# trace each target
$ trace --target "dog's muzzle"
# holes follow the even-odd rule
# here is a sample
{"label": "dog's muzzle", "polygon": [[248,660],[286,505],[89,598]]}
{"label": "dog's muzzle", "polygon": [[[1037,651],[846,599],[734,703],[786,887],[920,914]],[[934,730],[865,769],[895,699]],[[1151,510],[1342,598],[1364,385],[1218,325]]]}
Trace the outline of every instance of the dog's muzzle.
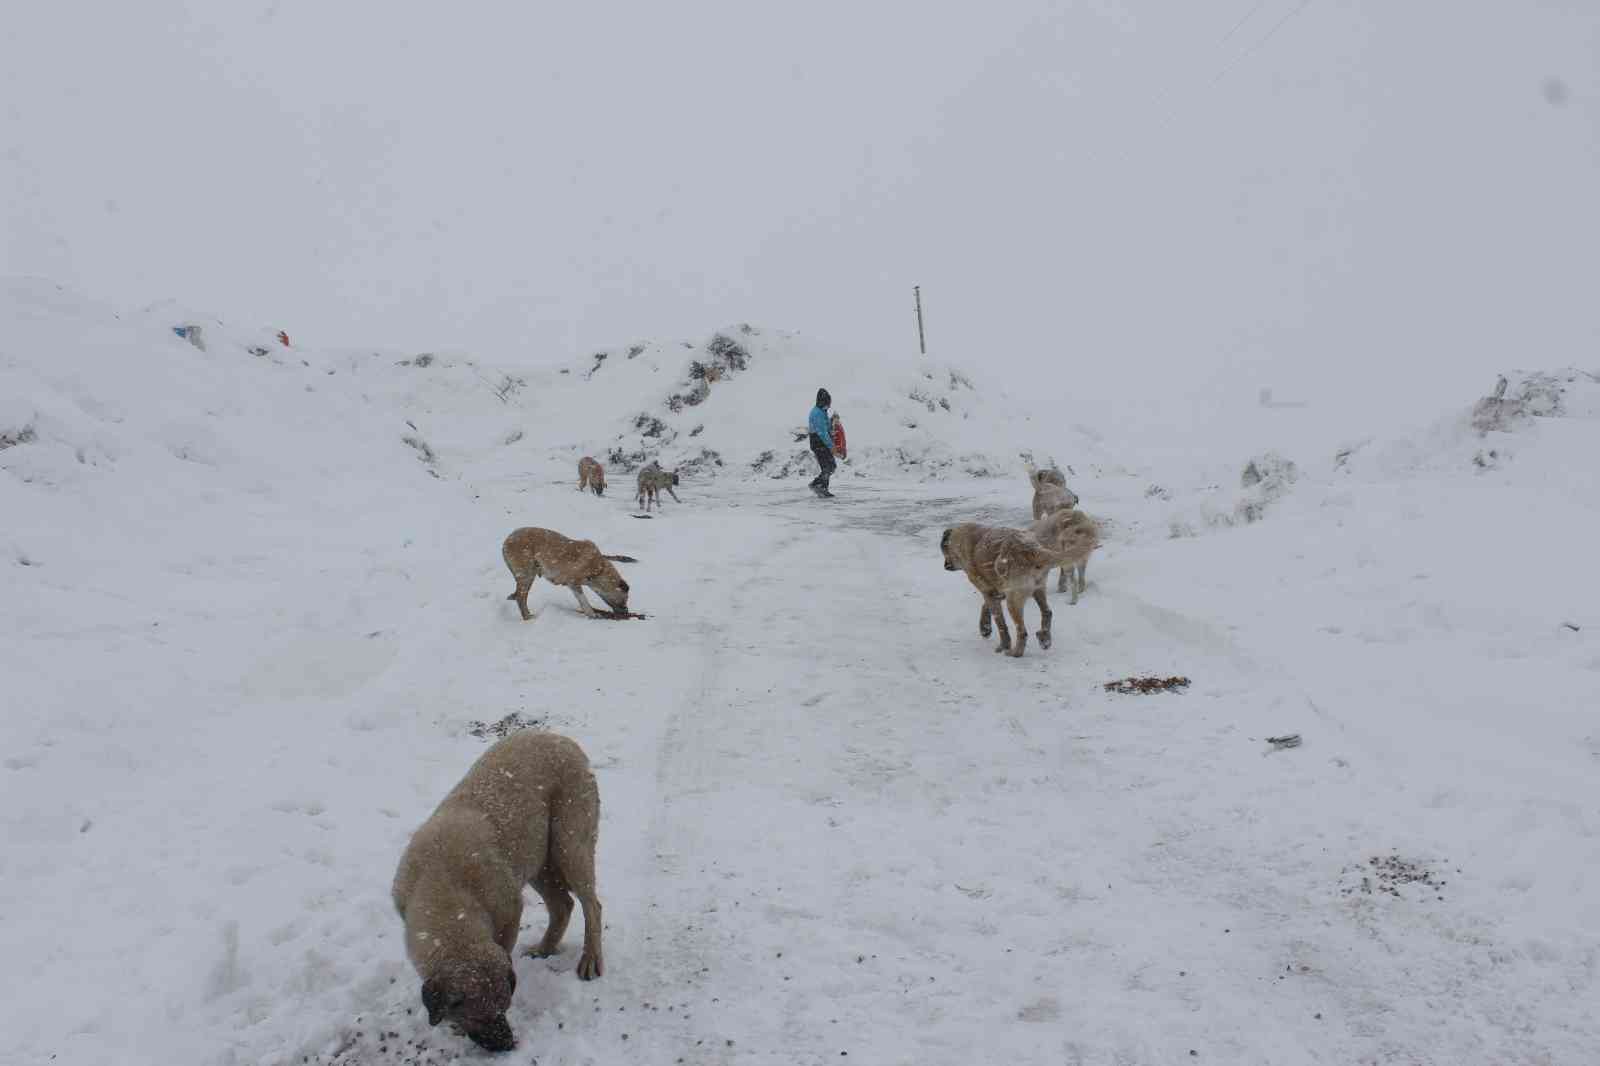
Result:
{"label": "dog's muzzle", "polygon": [[512,1050],[516,1047],[514,1036],[507,1020],[503,1016],[480,1028],[467,1030],[467,1035],[481,1047],[490,1052],[503,1052]]}

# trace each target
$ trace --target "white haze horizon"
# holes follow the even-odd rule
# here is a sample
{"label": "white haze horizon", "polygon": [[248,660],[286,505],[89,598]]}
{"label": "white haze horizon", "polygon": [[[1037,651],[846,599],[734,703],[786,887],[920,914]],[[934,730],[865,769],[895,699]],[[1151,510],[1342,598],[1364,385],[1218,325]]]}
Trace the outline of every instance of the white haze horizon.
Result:
{"label": "white haze horizon", "polygon": [[865,355],[915,351],[912,285],[924,289],[930,355],[1031,375],[1077,419],[1199,418],[1271,387],[1279,398],[1324,400],[1370,416],[1442,406],[1422,395],[1443,371],[1476,381],[1508,366],[1590,365],[1600,337],[1600,304],[1586,292],[1600,265],[1600,13],[1586,6],[1254,0],[1201,4],[1104,0],[1066,10],[1028,0],[946,11],[906,2],[796,7],[705,2],[615,10],[359,3],[328,10],[292,0],[196,7],[163,0],[153,5],[28,6],[23,31],[0,44],[0,175],[6,193],[0,274],[40,275],[126,309],[168,300],[248,326],[271,325],[313,344],[477,351],[493,359],[547,364],[643,338],[699,337],[732,321],[793,330]]}

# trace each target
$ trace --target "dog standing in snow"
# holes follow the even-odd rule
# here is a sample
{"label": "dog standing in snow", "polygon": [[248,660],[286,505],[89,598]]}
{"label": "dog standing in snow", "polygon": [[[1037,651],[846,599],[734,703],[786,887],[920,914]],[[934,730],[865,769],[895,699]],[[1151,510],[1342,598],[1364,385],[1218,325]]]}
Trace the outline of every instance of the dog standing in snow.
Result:
{"label": "dog standing in snow", "polygon": [[592,457],[586,456],[579,460],[578,466],[579,476],[578,490],[591,489],[596,496],[603,496],[606,486],[604,466]]}
{"label": "dog standing in snow", "polygon": [[407,954],[423,982],[421,993],[431,1026],[447,1020],[457,1023],[475,1043],[490,1051],[511,1051],[516,1042],[506,1016],[517,982],[511,958],[520,931],[523,885],[533,886],[548,910],[545,937],[527,954],[544,957],[556,953],[570,920],[575,894],[584,916],[584,942],[576,973],[581,981],[603,976],[601,904],[596,894],[594,861],[599,819],[599,793],[585,753],[573,740],[549,732],[525,731],[506,738],[485,752],[413,836],[402,857],[392,887],[393,901],[404,923]]}
{"label": "dog standing in snow", "polygon": [[1078,497],[1066,486],[1064,475],[1057,469],[1038,470],[1030,465],[1027,469],[1030,482],[1034,491],[1032,505],[1033,517],[1036,521],[1058,510],[1075,508],[1079,502]]}
{"label": "dog standing in snow", "polygon": [[1099,524],[1091,517],[1075,509],[1065,508],[1055,510],[1032,524],[1029,531],[1046,549],[1054,553],[1060,561],[1058,592],[1068,592],[1070,582],[1071,604],[1076,605],[1080,594],[1086,587],[1086,566],[1089,556],[1101,544]]}
{"label": "dog standing in snow", "polygon": [[647,512],[651,504],[659,507],[659,493],[663,488],[671,495],[675,502],[681,502],[672,488],[679,484],[679,477],[676,471],[669,472],[662,469],[657,462],[653,461],[639,471],[637,482],[638,488],[638,505]]}
{"label": "dog standing in snow", "polygon": [[[991,617],[1000,634],[996,651],[1022,657],[1027,637],[1024,615],[1025,602],[1030,596],[1038,604],[1042,618],[1037,636],[1041,648],[1050,648],[1052,614],[1045,591],[1050,570],[1058,564],[1059,557],[1029,533],[1021,530],[965,523],[942,531],[941,546],[946,571],[963,571],[983,599],[979,623],[979,634],[986,638],[991,635]],[[1008,609],[1017,632],[1013,642],[1001,608]]]}
{"label": "dog standing in snow", "polygon": [[[592,589],[616,612],[627,612],[629,586],[613,564],[612,557],[603,555],[593,541],[577,541],[550,530],[525,526],[512,532],[503,543],[503,557],[516,582],[514,590],[506,599],[515,600],[524,621],[535,618],[527,604],[527,596],[534,581],[541,576],[554,583],[569,588],[585,616],[594,617],[598,614],[584,594],[584,587]],[[618,556],[619,561],[632,561]]]}

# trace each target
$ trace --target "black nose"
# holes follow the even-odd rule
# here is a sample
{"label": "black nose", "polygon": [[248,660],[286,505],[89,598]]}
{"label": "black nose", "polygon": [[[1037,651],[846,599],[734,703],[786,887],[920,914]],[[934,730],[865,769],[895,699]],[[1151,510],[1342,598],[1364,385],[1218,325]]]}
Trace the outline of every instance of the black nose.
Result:
{"label": "black nose", "polygon": [[949,562],[944,563],[944,568],[948,571],[954,571],[958,568],[953,564]]}
{"label": "black nose", "polygon": [[511,1050],[515,1047],[515,1040],[508,1022],[503,1016],[480,1028],[468,1032],[473,1041],[486,1050],[493,1052],[503,1052]]}

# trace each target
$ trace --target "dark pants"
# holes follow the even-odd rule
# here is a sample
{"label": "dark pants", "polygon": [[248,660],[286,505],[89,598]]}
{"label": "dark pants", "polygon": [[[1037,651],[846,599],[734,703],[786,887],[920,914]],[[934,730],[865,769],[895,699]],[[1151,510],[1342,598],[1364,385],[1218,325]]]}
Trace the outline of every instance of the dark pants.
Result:
{"label": "dark pants", "polygon": [[818,476],[809,483],[812,487],[827,491],[832,474],[837,466],[830,445],[822,440],[817,434],[811,433],[809,439],[811,449],[819,464],[820,470]]}

